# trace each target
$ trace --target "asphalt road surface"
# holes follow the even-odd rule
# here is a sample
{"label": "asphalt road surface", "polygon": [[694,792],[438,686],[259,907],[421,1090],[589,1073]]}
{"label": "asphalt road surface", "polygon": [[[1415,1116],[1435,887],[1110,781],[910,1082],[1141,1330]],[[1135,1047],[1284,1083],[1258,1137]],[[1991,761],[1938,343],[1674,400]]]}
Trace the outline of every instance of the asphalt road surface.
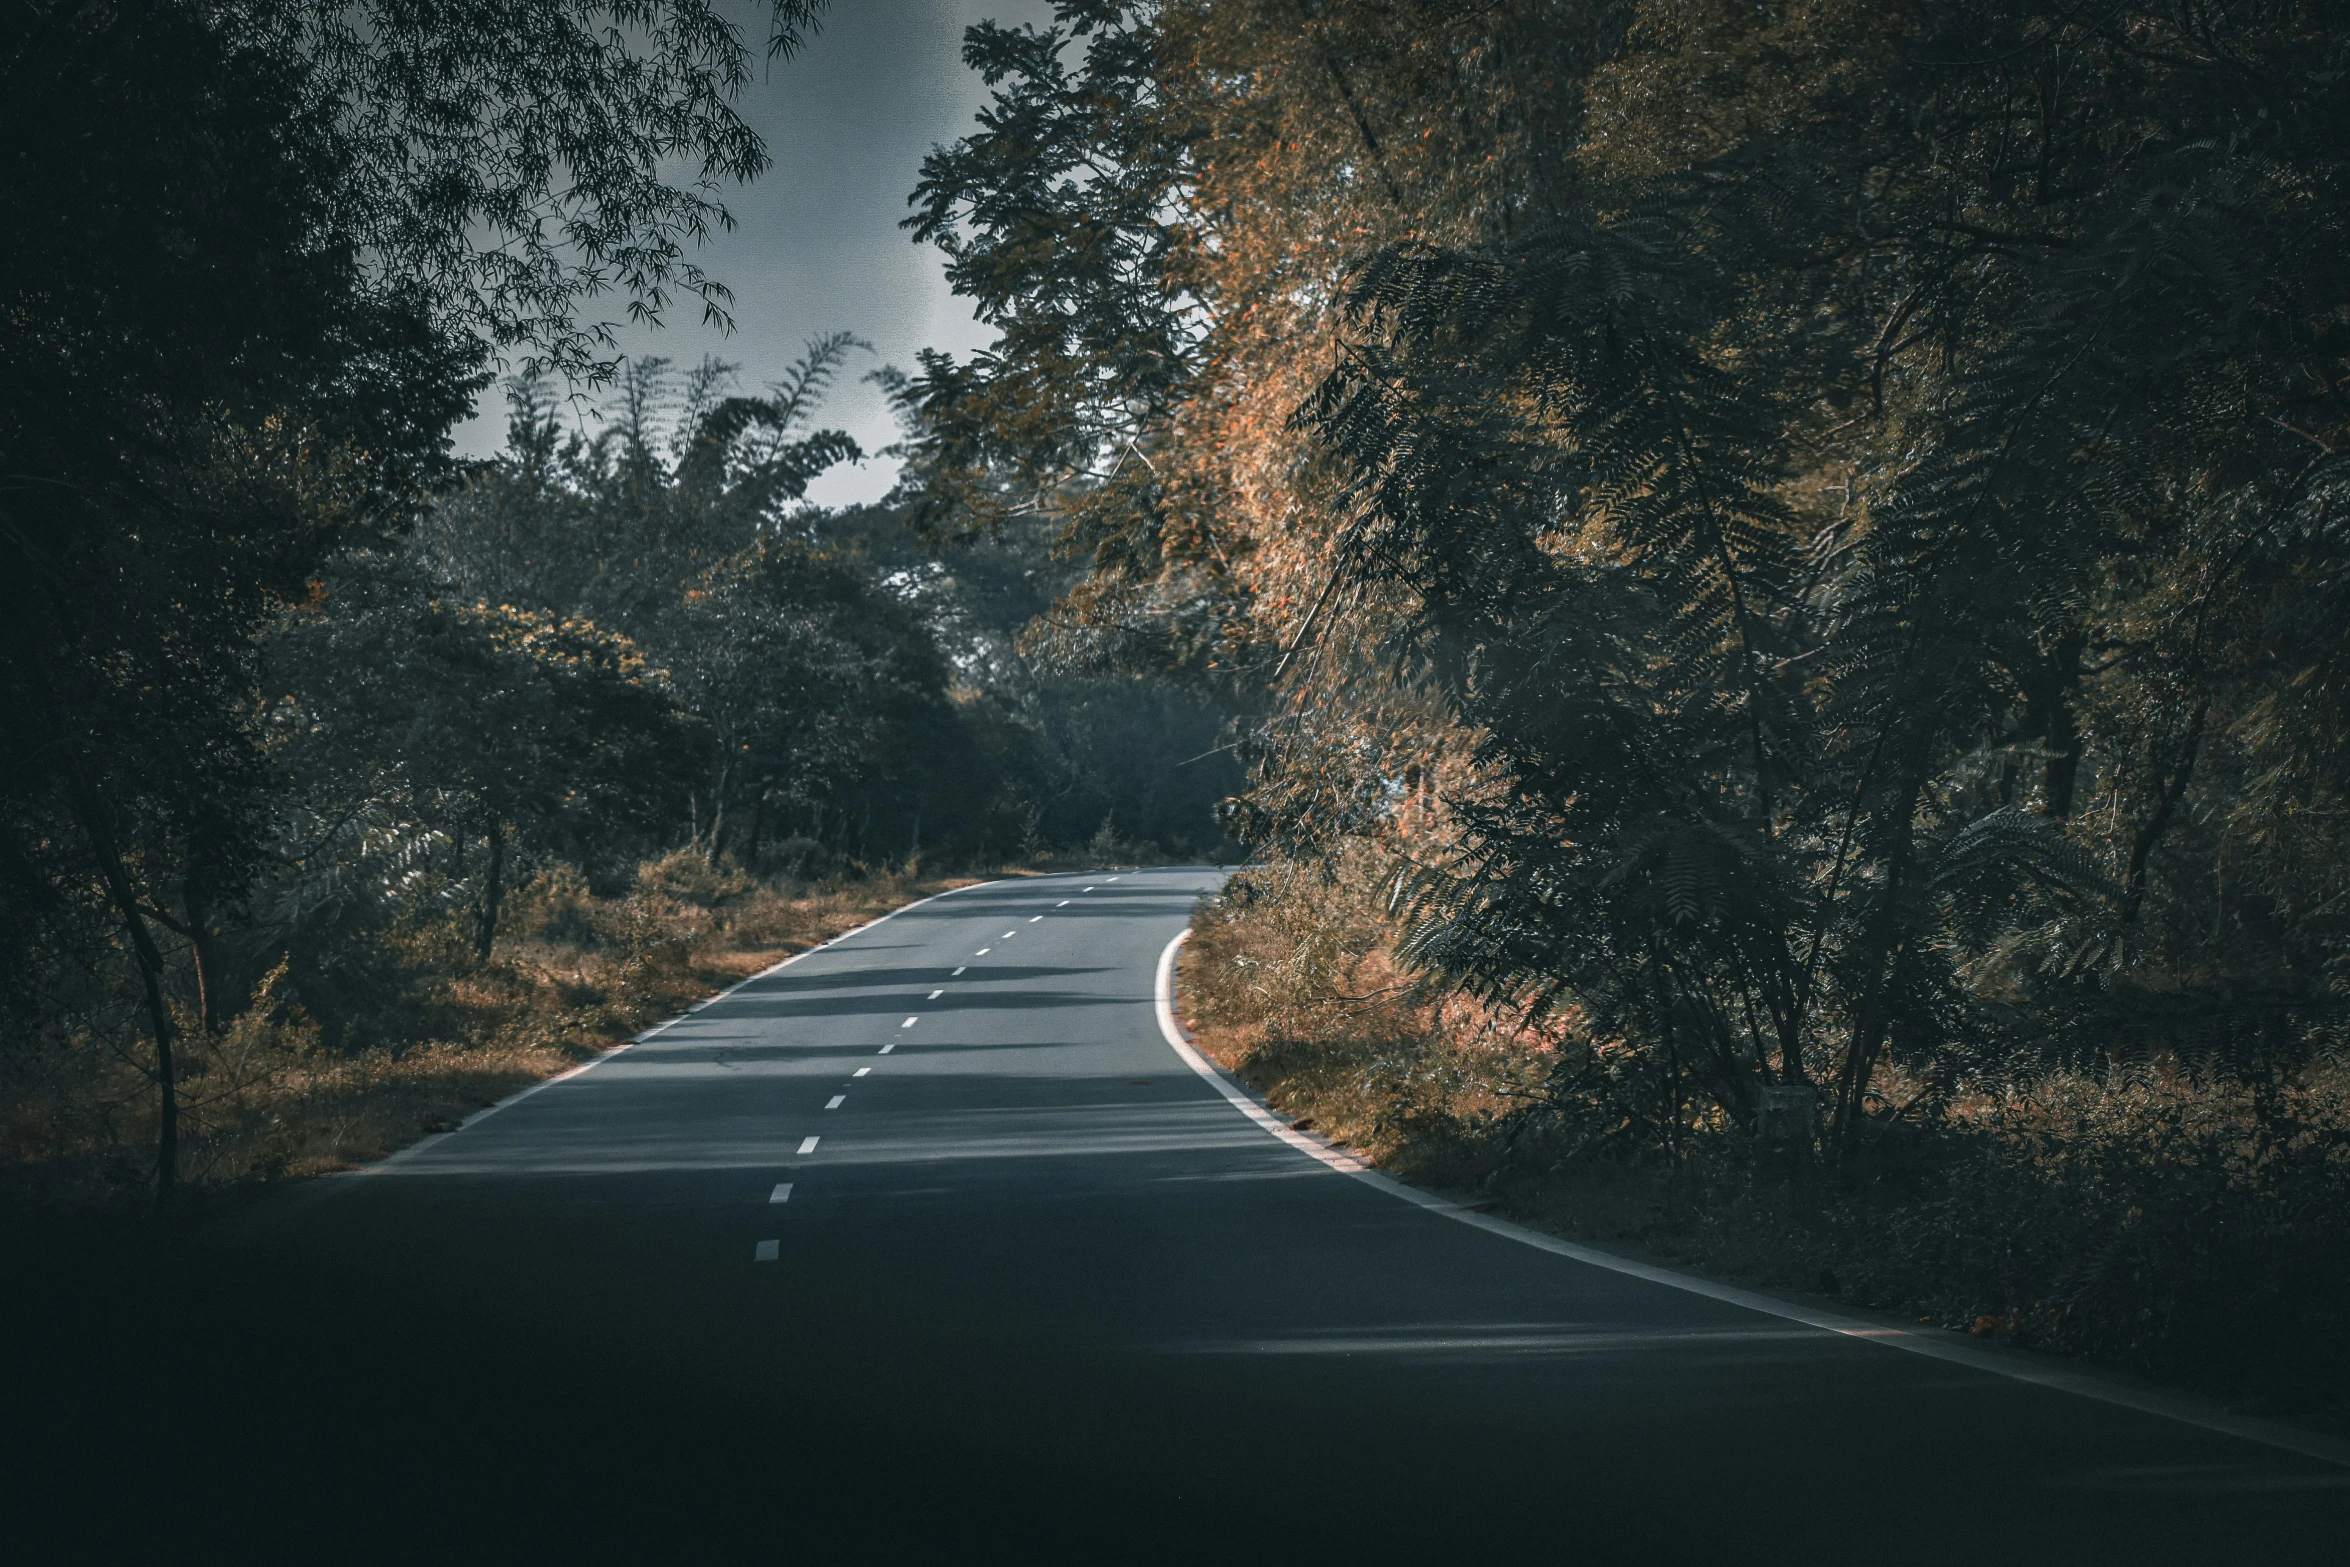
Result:
{"label": "asphalt road surface", "polygon": [[1155,1018],[1154,971],[1214,871],[1163,870],[997,882],[919,905],[748,984],[584,1073],[541,1088],[370,1173],[319,1184],[210,1227],[160,1293],[93,1276],[72,1319],[17,1340],[55,1382],[17,1408],[44,1451],[11,1467],[76,1559],[106,1559],[155,1534],[238,1559],[1069,1560],[1332,1557],[1439,1561],[2350,1561],[2350,1470],[2247,1440],[1858,1340],[1533,1248],[1415,1206],[1277,1140],[1177,1057]]}

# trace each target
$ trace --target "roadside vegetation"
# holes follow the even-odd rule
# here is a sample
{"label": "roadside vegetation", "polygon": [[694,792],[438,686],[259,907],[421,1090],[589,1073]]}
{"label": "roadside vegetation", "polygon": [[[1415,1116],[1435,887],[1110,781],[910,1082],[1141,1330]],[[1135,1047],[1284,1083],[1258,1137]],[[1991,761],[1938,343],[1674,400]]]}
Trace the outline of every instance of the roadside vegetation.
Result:
{"label": "roadside vegetation", "polygon": [[[460,914],[398,920],[340,954],[347,984],[316,1013],[302,999],[294,960],[280,956],[223,1028],[191,1029],[179,1076],[182,1179],[214,1203],[271,1180],[322,1174],[374,1160],[543,1078],[579,1065],[683,1007],[911,900],[964,883],[886,873],[817,886],[774,871],[763,875],[683,849],[639,865],[633,884],[599,895],[575,866],[559,862],[531,874],[505,903],[490,958],[474,955],[475,923]],[[11,1055],[3,1137],[13,1161],[0,1175],[9,1202],[54,1210],[135,1207],[151,1184],[156,1098],[138,1059],[66,1040]]]}
{"label": "roadside vegetation", "polygon": [[[1722,1113],[1685,1115],[1675,1137],[1658,1136],[1657,1073],[1628,1042],[1597,1037],[1570,1015],[1533,1022],[1430,983],[1396,959],[1397,925],[1358,880],[1287,868],[1246,873],[1200,910],[1181,962],[1178,1002],[1201,1047],[1289,1118],[1396,1174],[1566,1237],[1613,1245],[1760,1288],[1820,1296],[2030,1348],[2076,1355],[2206,1389],[2240,1411],[2344,1422],[2350,1404],[2350,1072],[2330,1062],[2271,1086],[2206,1078],[2168,1063],[2051,1072],[2004,1088],[1986,1083],[1934,1114],[1884,1118],[1860,1147],[1827,1164],[1759,1141]],[[1930,1085],[1909,1072],[1882,1073],[1888,1096],[1915,1105]]]}
{"label": "roadside vegetation", "polygon": [[[994,99],[969,136],[925,160],[908,219],[997,341],[898,370],[831,335],[777,383],[612,354],[598,311],[746,310],[689,258],[766,154],[731,110],[755,49],[707,0],[598,3],[38,0],[0,48],[0,197],[25,220],[0,258],[0,1093],[14,1166],[123,1172],[140,1146],[159,1212],[191,1166],[235,1176],[325,1167],[584,1052],[744,966],[943,874],[1085,856],[1255,858],[1201,925],[1191,989],[1213,1045],[1283,1103],[1395,1166],[1583,1233],[2306,1408],[2343,1401],[2350,1194],[2350,9],[2335,1],[1976,5],[1062,0],[1046,28],[972,27],[964,51]],[[881,506],[810,507],[813,478],[864,455],[821,412],[839,375],[875,375],[901,411],[900,484]],[[512,421],[496,460],[456,463],[447,430],[502,373]],[[794,53],[817,9],[773,0],[770,54]],[[279,1134],[244,1083],[325,1107]]]}
{"label": "roadside vegetation", "polygon": [[1283,0],[1062,4],[1055,31],[976,30],[969,53],[997,88],[991,118],[926,164],[916,220],[1003,335],[988,355],[927,361],[910,389],[924,514],[975,528],[1042,512],[1095,556],[1055,633],[1241,691],[1249,779],[1227,816],[1260,863],[1204,919],[1193,991],[1211,1039],[1296,1112],[1424,1177],[1747,1273],[2048,1346],[2339,1408],[2350,1246],[2348,699],[2350,441],[2350,12],[2340,5],[1689,3],[1314,6]]}
{"label": "roadside vegetation", "polygon": [[[1209,856],[1224,839],[1213,808],[1239,781],[1218,696],[1144,670],[1047,657],[1027,628],[1087,570],[1040,522],[963,535],[919,525],[906,498],[838,512],[805,503],[813,479],[864,454],[819,414],[844,372],[905,384],[846,333],[822,338],[774,385],[744,386],[731,366],[617,358],[603,316],[739,308],[691,255],[768,155],[735,110],[756,46],[708,0],[351,6],[319,0],[35,0],[0,43],[1,198],[16,222],[0,285],[0,1009],[0,1198],[176,1210],[182,1185],[232,1186],[364,1160],[613,1043],[678,1005],[960,873],[1083,857]],[[511,435],[493,460],[457,461],[448,432],[503,372]],[[767,53],[785,59],[807,42],[821,5],[772,0]]]}

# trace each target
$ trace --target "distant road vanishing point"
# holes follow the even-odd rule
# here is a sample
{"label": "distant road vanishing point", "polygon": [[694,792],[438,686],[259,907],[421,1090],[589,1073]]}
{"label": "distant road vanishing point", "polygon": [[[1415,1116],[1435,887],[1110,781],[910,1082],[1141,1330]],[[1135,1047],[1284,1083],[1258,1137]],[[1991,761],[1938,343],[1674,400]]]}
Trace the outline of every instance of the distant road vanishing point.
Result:
{"label": "distant road vanishing point", "polygon": [[160,1379],[122,1371],[58,1430],[132,1455],[156,1431],[178,1456],[157,1487],[126,1474],[110,1502],[51,1495],[93,1546],[144,1524],[251,1559],[385,1549],[540,1559],[574,1549],[652,1560],[1343,1558],[1442,1561],[2350,1561],[2350,1469],[2256,1441],[1928,1357],[1551,1252],[1402,1199],[1273,1134],[1176,1053],[1157,1015],[1161,958],[1219,872],[1183,869],[997,881],[921,903],[735,989],[619,1053],[385,1163],[224,1220],[186,1259]]}

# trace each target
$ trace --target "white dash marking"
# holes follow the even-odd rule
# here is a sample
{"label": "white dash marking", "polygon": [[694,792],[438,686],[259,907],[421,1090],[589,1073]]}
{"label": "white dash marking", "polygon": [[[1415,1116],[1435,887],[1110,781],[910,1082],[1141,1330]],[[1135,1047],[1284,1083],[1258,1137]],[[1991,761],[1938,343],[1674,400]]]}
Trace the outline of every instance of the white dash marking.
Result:
{"label": "white dash marking", "polygon": [[974,955],[985,955],[993,949],[989,948],[983,948],[978,950]]}
{"label": "white dash marking", "polygon": [[901,1025],[901,1029],[912,1028],[918,1020],[916,1016],[908,1016]]}
{"label": "white dash marking", "polygon": [[957,977],[966,972],[967,966],[960,966],[954,969],[949,977]]}
{"label": "white dash marking", "polygon": [[1009,939],[1013,937],[1019,932],[1015,930],[1005,932],[1003,939]]}
{"label": "white dash marking", "polygon": [[768,1200],[771,1205],[787,1203],[793,1188],[793,1183],[785,1182],[776,1184],[773,1188]]}
{"label": "white dash marking", "polygon": [[813,1153],[816,1149],[820,1140],[820,1136],[808,1136],[803,1139],[798,1150],[799,1155],[805,1155]]}
{"label": "white dash marking", "polygon": [[1039,922],[1045,917],[1041,914],[1034,917],[1028,922],[1033,923]]}
{"label": "white dash marking", "polygon": [[926,999],[933,1000],[937,999],[944,994],[943,988],[932,990]]}
{"label": "white dash marking", "polygon": [[757,1242],[754,1254],[754,1262],[774,1262],[779,1260],[780,1241],[776,1239],[768,1239]]}
{"label": "white dash marking", "polygon": [[872,1068],[869,1067],[860,1067],[852,1074],[853,1078],[860,1078],[868,1074]]}
{"label": "white dash marking", "polygon": [[885,1055],[891,1052],[895,1047],[895,1041],[881,1047],[878,1054]]}
{"label": "white dash marking", "polygon": [[839,1108],[845,1101],[845,1095],[835,1095],[825,1104],[825,1109],[829,1111]]}
{"label": "white dash marking", "polygon": [[1071,900],[1060,900],[1054,907],[1066,907]]}
{"label": "white dash marking", "polygon": [[1095,887],[1089,886],[1081,890],[1087,893],[1096,890]]}

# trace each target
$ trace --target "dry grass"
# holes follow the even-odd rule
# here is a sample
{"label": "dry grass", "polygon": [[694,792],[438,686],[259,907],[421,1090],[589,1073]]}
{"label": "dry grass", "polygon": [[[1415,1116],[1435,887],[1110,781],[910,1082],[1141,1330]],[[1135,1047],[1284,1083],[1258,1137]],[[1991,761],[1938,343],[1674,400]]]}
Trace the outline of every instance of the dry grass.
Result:
{"label": "dry grass", "polygon": [[[340,1049],[296,998],[300,976],[283,963],[262,982],[250,1008],[215,1037],[191,1029],[185,1066],[184,1176],[197,1198],[366,1164],[526,1086],[582,1063],[686,1005],[907,902],[969,881],[886,876],[817,886],[761,878],[681,852],[646,864],[627,897],[599,897],[568,867],[539,876],[513,898],[490,961],[472,962],[455,921],[387,931],[375,940],[392,976],[365,1027],[343,1027]],[[139,1064],[92,1031],[20,1057],[18,1075],[0,1088],[0,1188],[18,1205],[52,1209],[135,1204],[151,1176],[155,1097]]]}
{"label": "dry grass", "polygon": [[1342,867],[1332,880],[1290,866],[1249,874],[1231,897],[1200,910],[1180,973],[1179,1000],[1201,1048],[1287,1114],[1409,1180],[1482,1198],[1525,1223],[1577,1239],[1622,1245],[1749,1284],[1826,1296],[2208,1387],[2242,1406],[2342,1423],[2350,1400],[2350,1072],[2322,1065],[2259,1088],[2151,1070],[2110,1076],[2062,1075],[1964,1103],[1938,1119],[1872,1125],[1869,1140],[1836,1168],[1773,1161],[1724,1124],[1697,1125],[1671,1150],[1618,1137],[1622,1117],[1541,1094],[1561,1043],[1469,1004],[1418,993],[1392,966],[1365,867]]}

